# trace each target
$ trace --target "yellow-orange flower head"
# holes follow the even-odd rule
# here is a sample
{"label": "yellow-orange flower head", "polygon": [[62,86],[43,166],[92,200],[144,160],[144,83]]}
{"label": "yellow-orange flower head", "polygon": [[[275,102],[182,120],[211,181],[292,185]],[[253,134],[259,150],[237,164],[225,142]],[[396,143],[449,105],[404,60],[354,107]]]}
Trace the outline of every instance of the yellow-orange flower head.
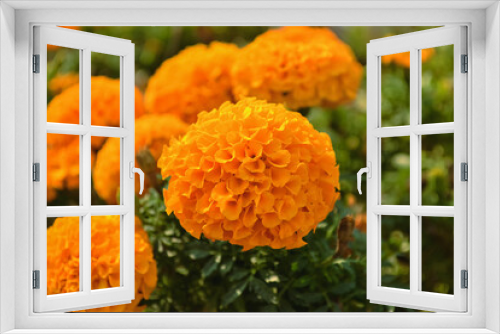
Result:
{"label": "yellow-orange flower head", "polygon": [[[120,126],[120,80],[101,76],[91,77],[91,124],[101,126]],[[47,107],[47,122],[79,124],[80,111],[79,84],[75,84],[53,98]],[[135,117],[138,118],[144,114],[143,99],[142,94],[136,87],[135,92]],[[101,137],[92,137],[92,148],[96,150],[100,148],[104,142],[105,138]]]}
{"label": "yellow-orange flower head", "polygon": [[233,93],[237,99],[244,97],[254,97],[272,102],[283,103],[287,107],[295,110],[302,107],[319,106],[335,107],[353,100],[356,96],[363,72],[362,67],[357,61],[350,47],[344,43],[328,28],[298,27],[285,27],[278,29],[270,30],[258,37],[251,43],[242,49],[232,69]]}
{"label": "yellow-orange flower head", "polygon": [[[48,203],[56,198],[58,190],[73,190],[78,189],[79,185],[80,169],[80,146],[78,136],[63,136],[56,134],[47,134],[47,197]],[[95,158],[95,153],[91,151],[91,164],[93,165]]]}
{"label": "yellow-orange flower head", "polygon": [[235,104],[226,101],[219,109],[200,113],[197,123],[191,125],[186,135],[179,140],[172,140],[169,146],[165,146],[158,163],[164,178],[170,177],[168,189],[163,192],[168,215],[174,212],[183,227],[197,239],[202,235],[212,240],[225,240],[237,245],[242,245],[246,250],[259,246],[293,249],[306,245],[302,239],[322,221],[332,209],[339,196],[339,170],[330,139],[327,134],[316,131],[305,117],[297,113],[286,110],[283,105],[247,98]]}
{"label": "yellow-orange flower head", "polygon": [[[47,231],[47,291],[48,295],[79,291],[79,217],[65,217],[56,219],[54,223]],[[91,222],[91,282],[92,289],[99,289],[120,286],[120,216],[93,216]],[[157,268],[147,233],[143,229],[141,221],[136,217],[135,226],[135,299],[129,304],[86,310],[93,312],[138,312],[144,310],[145,306],[137,306],[143,298],[147,299],[155,288],[157,281]]]}
{"label": "yellow-orange flower head", "polygon": [[175,115],[189,123],[196,122],[198,112],[214,109],[224,102],[233,100],[231,90],[230,69],[236,58],[239,50],[236,45],[217,42],[212,42],[209,46],[200,44],[186,48],[177,55],[165,61],[150,79],[145,94],[146,111],[153,113],[167,113]]}
{"label": "yellow-orange flower head", "polygon": [[59,75],[53,78],[50,82],[48,86],[50,91],[55,94],[59,94],[60,93],[67,88],[76,84],[79,82],[79,75],[75,73],[68,73],[60,75]]}
{"label": "yellow-orange flower head", "polygon": [[[186,132],[188,125],[178,118],[172,115],[164,114],[162,115],[150,114],[142,117],[137,120],[135,126],[135,152],[137,157],[145,150],[151,154],[154,164],[161,155],[163,146],[169,143],[170,139],[178,137],[182,135]],[[120,183],[120,138],[109,138],[98,153],[93,173],[94,188],[100,197],[110,204],[116,204],[117,197],[117,193]],[[151,177],[155,178],[158,171],[155,164],[151,168],[144,167],[136,161],[136,165],[142,168],[147,177],[149,168],[154,169]],[[138,194],[139,188],[139,178],[136,178],[136,184],[135,189]],[[145,180],[145,189],[149,188],[149,176]]]}

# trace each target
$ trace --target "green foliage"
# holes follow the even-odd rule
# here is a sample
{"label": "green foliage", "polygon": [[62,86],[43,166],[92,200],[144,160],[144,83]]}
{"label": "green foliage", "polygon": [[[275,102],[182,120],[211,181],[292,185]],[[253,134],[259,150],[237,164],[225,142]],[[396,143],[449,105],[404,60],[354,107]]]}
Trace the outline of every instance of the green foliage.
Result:
{"label": "green foliage", "polygon": [[181,312],[220,311],[232,312],[236,311],[265,312],[289,311],[314,312],[339,311],[383,311],[391,308],[369,304],[363,288],[366,284],[365,275],[366,266],[364,234],[356,230],[354,241],[349,245],[353,255],[349,258],[340,258],[337,253],[338,236],[336,232],[340,223],[340,218],[349,210],[340,203],[324,222],[320,223],[315,232],[306,237],[307,245],[299,249],[291,250],[274,250],[267,247],[258,248],[243,252],[241,247],[224,242],[212,242],[202,237],[200,240],[195,239],[182,228],[174,215],[167,216],[162,197],[156,190],[150,189],[147,195],[137,200],[138,208],[137,213],[150,237],[158,265],[158,285],[149,300],[145,301],[150,312],[176,311]]}

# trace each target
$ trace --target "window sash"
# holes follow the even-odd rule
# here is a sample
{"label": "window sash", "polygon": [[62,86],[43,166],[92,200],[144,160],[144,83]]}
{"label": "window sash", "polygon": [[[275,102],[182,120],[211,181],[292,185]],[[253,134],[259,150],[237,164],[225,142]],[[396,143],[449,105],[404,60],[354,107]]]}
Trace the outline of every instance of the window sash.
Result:
{"label": "window sash", "polygon": [[[134,161],[134,46],[130,41],[61,28],[37,26],[34,31],[34,54],[40,54],[40,73],[34,74],[34,162],[40,162],[40,182],[34,183],[34,270],[40,270],[40,289],[34,289],[34,312],[69,311],[119,304],[128,303],[135,297],[134,260],[134,236],[135,232],[134,203],[134,180],[128,177],[128,162]],[[47,123],[47,45],[54,45],[80,50],[80,124]],[[79,236],[80,258],[80,292],[47,295],[47,217],[69,217],[80,216]],[[48,133],[78,135],[80,139],[80,206],[47,207],[47,146],[46,139]],[[120,56],[121,126],[116,128],[91,125],[91,52],[96,52]],[[106,289],[92,290],[91,285],[91,219],[92,215],[120,215],[120,287]],[[110,206],[91,206],[91,136],[100,136],[121,138],[122,147],[120,161],[121,183],[120,196],[122,204]]]}
{"label": "window sash", "polygon": [[[394,36],[373,41],[368,44],[367,51],[367,160],[372,165],[372,177],[367,180],[367,297],[374,303],[434,311],[467,311],[467,289],[461,289],[460,271],[467,268],[467,183],[460,180],[460,164],[467,161],[466,119],[467,99],[467,76],[461,73],[461,54],[467,54],[465,39],[466,27],[453,26]],[[421,124],[421,104],[420,100],[421,84],[420,50],[454,44],[454,123]],[[421,216],[454,217],[454,295],[449,295],[420,291],[421,275],[421,220]],[[421,135],[454,133],[454,207],[421,206]],[[410,290],[381,287],[381,215],[401,215],[410,217]],[[381,56],[393,54],[410,51],[410,126],[381,127]],[[410,136],[410,205],[381,205],[381,138]]]}

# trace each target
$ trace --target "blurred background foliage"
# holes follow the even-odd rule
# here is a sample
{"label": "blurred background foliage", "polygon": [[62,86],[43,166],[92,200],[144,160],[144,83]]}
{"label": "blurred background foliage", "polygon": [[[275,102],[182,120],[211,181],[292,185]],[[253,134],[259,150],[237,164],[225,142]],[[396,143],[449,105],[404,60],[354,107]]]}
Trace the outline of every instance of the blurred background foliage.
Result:
{"label": "blurred background foliage", "polygon": [[[366,80],[364,76],[355,102],[333,109],[314,107],[300,110],[318,131],[326,132],[331,138],[340,168],[341,198],[325,221],[319,224],[315,232],[304,238],[309,245],[293,250],[275,250],[265,247],[242,252],[241,247],[222,242],[211,242],[203,238],[197,240],[185,231],[173,215],[167,217],[160,189],[151,188],[144,197],[136,199],[136,213],[142,221],[151,241],[158,267],[158,284],[150,299],[144,301],[149,312],[243,311],[252,312],[316,312],[413,311],[370,303],[366,298],[366,232],[365,195],[358,195],[356,188],[356,172],[366,164]],[[143,92],[150,77],[163,62],[188,46],[218,40],[244,46],[270,27],[80,27],[84,31],[127,39],[135,43],[136,86]],[[453,271],[453,221],[441,222],[442,218],[431,218],[424,221],[422,242],[424,290],[453,294],[453,281],[449,274]],[[422,65],[422,122],[428,123],[453,121],[453,96],[452,47],[441,47]],[[453,135],[436,135],[440,138],[422,138],[422,203],[428,205],[453,205]],[[409,288],[409,217],[382,217],[382,282],[385,286]],[[382,144],[382,204],[409,204],[409,137],[383,139]],[[382,65],[383,125],[407,125],[409,121],[409,70],[395,61]],[[431,28],[427,27],[332,27],[333,31],[351,47],[358,61],[366,67],[366,45],[369,40]],[[78,73],[78,55],[66,49],[49,50],[49,66],[48,81],[63,74]],[[92,74],[119,78],[119,63],[111,56],[92,54]],[[64,202],[72,193],[60,193],[56,203]],[[48,93],[49,102],[59,91],[51,88]]]}

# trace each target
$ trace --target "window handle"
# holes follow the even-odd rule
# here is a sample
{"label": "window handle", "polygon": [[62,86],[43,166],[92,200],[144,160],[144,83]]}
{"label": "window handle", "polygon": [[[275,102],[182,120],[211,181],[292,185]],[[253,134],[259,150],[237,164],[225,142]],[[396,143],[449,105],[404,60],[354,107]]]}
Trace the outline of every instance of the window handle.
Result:
{"label": "window handle", "polygon": [[359,170],[357,174],[357,187],[359,194],[362,194],[361,185],[361,181],[362,175],[363,173],[367,173],[367,178],[371,178],[371,162],[367,162],[368,166]]}
{"label": "window handle", "polygon": [[142,194],[144,189],[144,172],[139,168],[134,167],[134,163],[132,160],[129,164],[129,175],[131,179],[134,179],[134,173],[135,173],[139,174],[140,180],[140,190],[139,194]]}

